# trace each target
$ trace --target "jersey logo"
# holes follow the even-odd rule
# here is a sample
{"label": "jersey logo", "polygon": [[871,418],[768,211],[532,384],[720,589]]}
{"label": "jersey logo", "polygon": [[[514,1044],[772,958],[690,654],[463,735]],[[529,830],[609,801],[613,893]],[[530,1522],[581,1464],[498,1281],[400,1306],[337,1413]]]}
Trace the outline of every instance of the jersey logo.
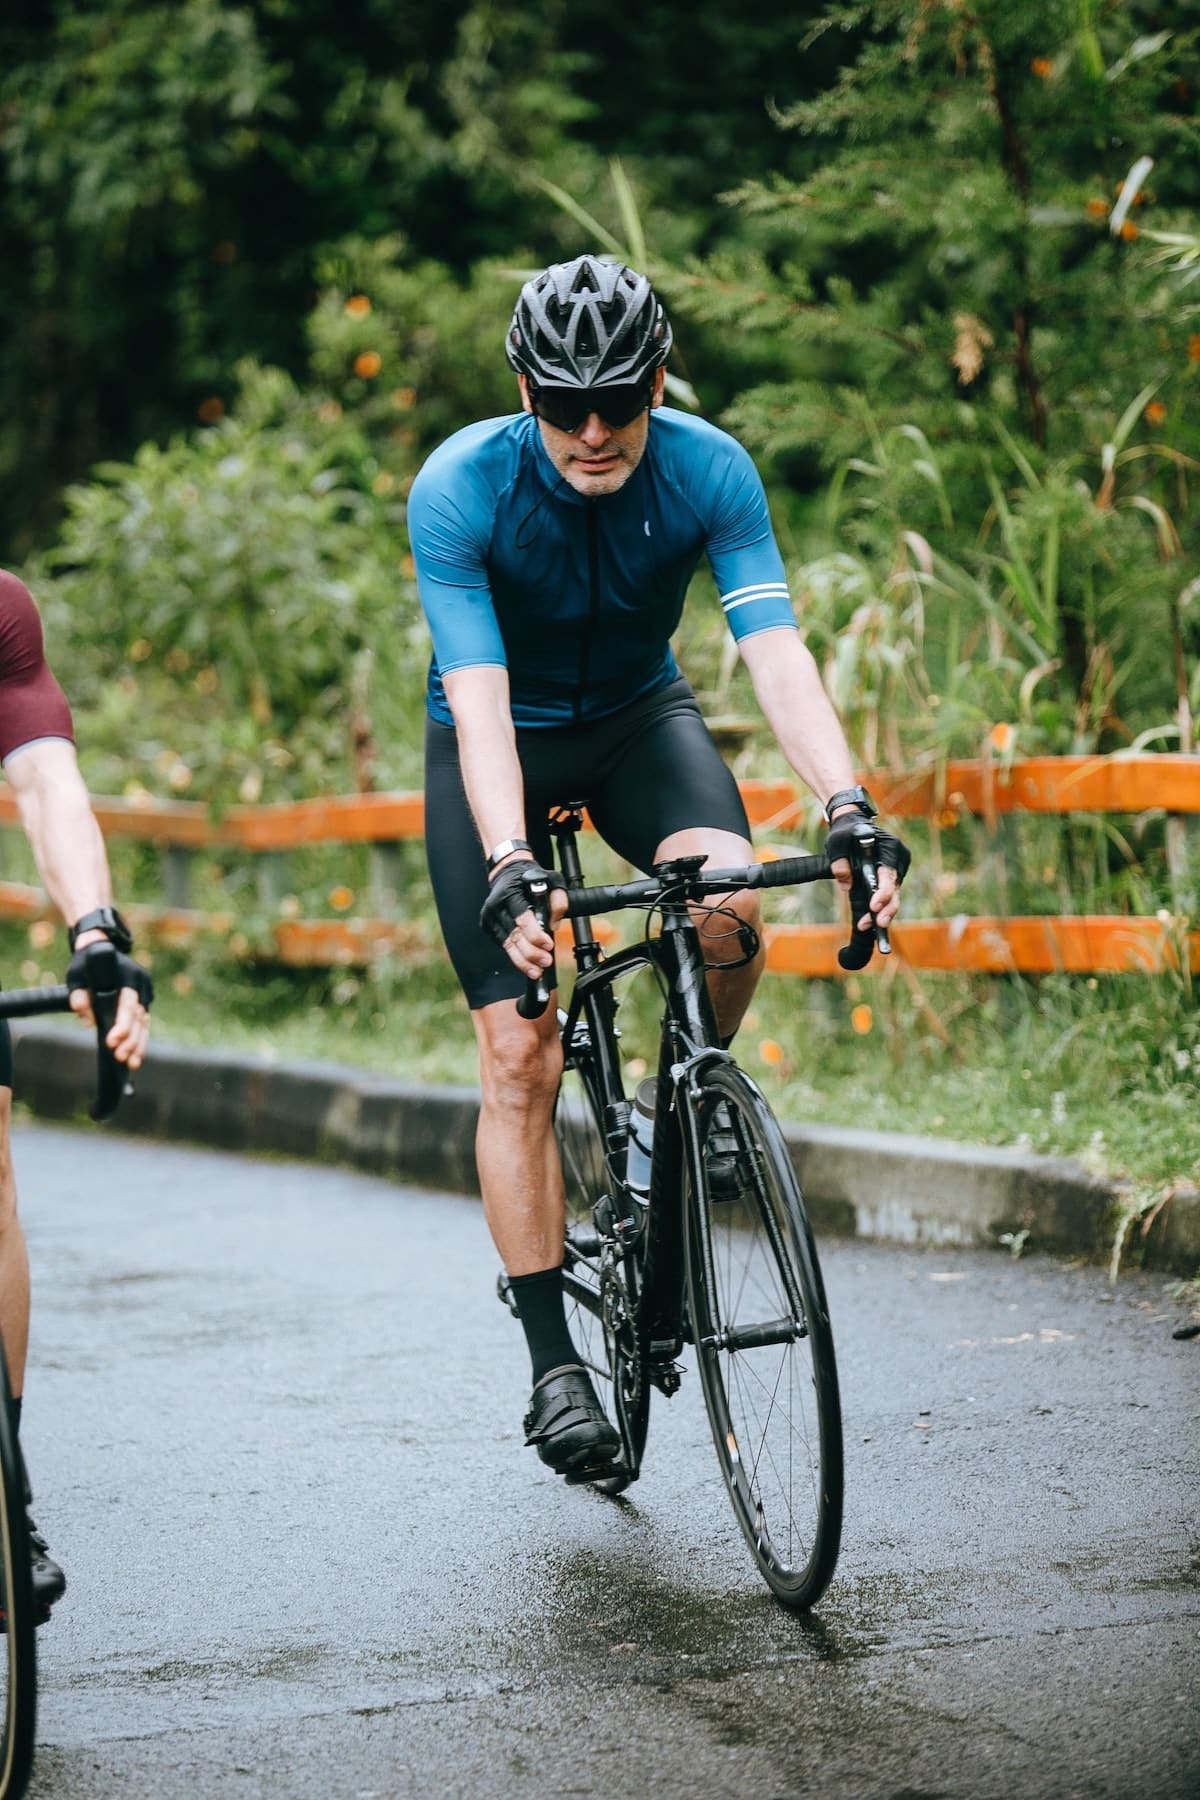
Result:
{"label": "jersey logo", "polygon": [[651,535],[650,521],[647,518],[644,523],[645,536],[650,537]]}

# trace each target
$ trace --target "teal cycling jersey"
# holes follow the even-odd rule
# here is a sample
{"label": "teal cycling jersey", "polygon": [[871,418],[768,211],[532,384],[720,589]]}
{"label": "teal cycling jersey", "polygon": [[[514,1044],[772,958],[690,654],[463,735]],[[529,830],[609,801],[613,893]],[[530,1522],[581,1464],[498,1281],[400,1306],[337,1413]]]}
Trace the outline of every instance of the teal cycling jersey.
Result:
{"label": "teal cycling jersey", "polygon": [[749,455],[733,438],[705,421],[662,407],[650,415],[645,454],[617,492],[594,498],[581,496],[557,473],[542,444],[536,419],[526,413],[477,423],[454,434],[431,455],[413,483],[408,502],[408,526],[421,600],[434,642],[426,699],[433,719],[452,724],[442,677],[465,667],[491,665],[507,669],[513,721],[519,727],[552,726],[599,718],[667,685],[680,674],[669,643],[681,616],[687,588],[702,555],[707,555],[730,628],[737,639],[795,624],[783,564],[772,530],[763,486]]}

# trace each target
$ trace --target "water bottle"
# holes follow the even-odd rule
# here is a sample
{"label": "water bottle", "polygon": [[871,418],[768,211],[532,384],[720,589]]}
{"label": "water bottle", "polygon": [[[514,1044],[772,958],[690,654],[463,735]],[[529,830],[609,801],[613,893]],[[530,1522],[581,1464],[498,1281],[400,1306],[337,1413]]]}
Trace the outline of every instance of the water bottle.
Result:
{"label": "water bottle", "polygon": [[656,1095],[656,1077],[647,1077],[639,1085],[635,1093],[630,1113],[627,1149],[626,1179],[629,1186],[640,1198],[649,1194],[651,1172],[651,1151]]}

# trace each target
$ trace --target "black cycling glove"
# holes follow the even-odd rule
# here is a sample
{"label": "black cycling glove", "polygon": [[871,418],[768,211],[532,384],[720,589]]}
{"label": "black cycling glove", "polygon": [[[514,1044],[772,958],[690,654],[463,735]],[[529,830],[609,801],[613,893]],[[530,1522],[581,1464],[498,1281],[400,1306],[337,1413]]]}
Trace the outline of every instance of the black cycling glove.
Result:
{"label": "black cycling glove", "polygon": [[[877,865],[889,867],[896,871],[898,885],[903,882],[911,863],[911,852],[901,839],[879,828],[860,814],[846,813],[834,820],[827,837],[824,852],[830,863],[845,858],[856,872],[864,857]],[[873,840],[873,848],[867,848],[867,840]]]}
{"label": "black cycling glove", "polygon": [[[544,904],[550,890],[567,886],[558,872],[545,869],[535,862],[523,860],[505,865],[494,878],[479,917],[480,927],[503,947],[522,915],[529,910],[536,910],[535,901]],[[540,886],[542,892],[532,892]]]}
{"label": "black cycling glove", "polygon": [[66,984],[69,990],[86,989],[91,993],[117,991],[123,988],[132,988],[146,1007],[151,1005],[154,995],[153,981],[149,973],[141,964],[106,941],[97,941],[75,952],[68,966]]}

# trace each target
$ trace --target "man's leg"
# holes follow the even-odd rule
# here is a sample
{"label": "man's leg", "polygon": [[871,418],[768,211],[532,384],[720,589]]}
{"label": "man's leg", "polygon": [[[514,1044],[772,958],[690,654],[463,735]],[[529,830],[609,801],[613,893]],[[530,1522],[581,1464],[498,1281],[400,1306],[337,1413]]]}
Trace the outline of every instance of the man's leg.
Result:
{"label": "man's leg", "polygon": [[[765,950],[761,942],[754,957],[747,962],[738,926],[741,922],[761,934],[761,910],[757,890],[742,889],[707,903],[724,907],[723,915],[697,909],[696,914],[709,970],[707,981],[723,1039],[731,1038],[740,1026],[765,965]],[[736,834],[709,828],[694,828],[674,832],[660,842],[654,861],[664,861],[676,856],[705,854],[708,864],[720,868],[744,866],[756,861],[751,843]]]}
{"label": "man's leg", "polygon": [[603,1413],[569,1332],[565,1315],[562,1274],[565,1214],[561,1167],[553,1127],[553,1109],[563,1063],[553,1005],[537,1022],[521,1020],[511,999],[490,1004],[471,1012],[480,1051],[482,1097],[476,1144],[477,1165],[486,1220],[507,1272],[529,1348],[534,1388],[525,1422],[526,1439],[552,1469],[582,1480],[608,1469],[620,1446],[616,1432]]}
{"label": "man's leg", "polygon": [[482,1098],[476,1141],[476,1157],[485,1214],[495,1245],[510,1276],[524,1276],[562,1263],[564,1210],[562,1178],[552,1124],[554,1103],[563,1064],[553,1004],[537,1022],[522,1020],[512,999],[485,1006],[471,1013],[480,1052]]}
{"label": "man's leg", "polygon": [[[0,1085],[0,1339],[3,1343],[13,1398],[12,1424],[15,1435],[19,1430],[28,1340],[30,1300],[29,1266],[24,1236],[17,1210],[16,1188],[11,1156],[12,1087]],[[35,1606],[44,1617],[66,1589],[66,1579],[60,1566],[49,1556],[46,1542],[30,1519],[31,1573]]]}
{"label": "man's leg", "polygon": [[13,1396],[18,1399],[22,1395],[28,1342],[29,1316],[29,1265],[23,1232],[17,1211],[16,1188],[11,1156],[12,1089],[0,1085],[0,1338],[3,1342]]}

